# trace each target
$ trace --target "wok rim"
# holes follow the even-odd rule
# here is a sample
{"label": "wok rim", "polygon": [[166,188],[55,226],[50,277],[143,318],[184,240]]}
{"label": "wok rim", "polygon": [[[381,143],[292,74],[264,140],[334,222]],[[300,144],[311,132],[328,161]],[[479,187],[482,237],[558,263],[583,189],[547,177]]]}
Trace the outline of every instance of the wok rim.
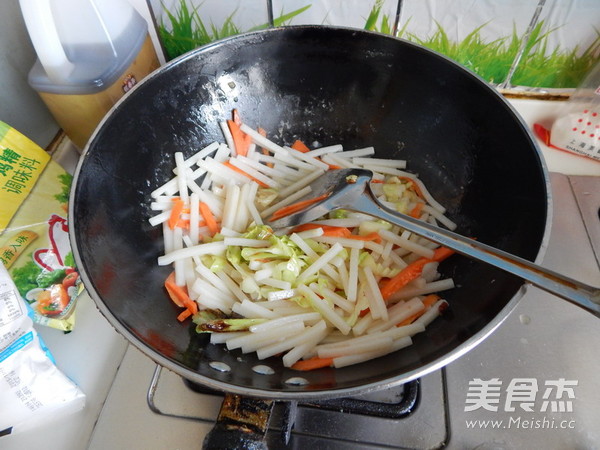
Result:
{"label": "wok rim", "polygon": [[[96,290],[84,267],[75,235],[77,225],[73,220],[70,225],[69,238],[75,261],[86,290],[100,312],[114,329],[130,343],[157,364],[174,372],[186,379],[219,391],[258,398],[288,400],[325,399],[360,395],[400,385],[419,378],[444,367],[467,353],[489,337],[508,317],[532,285],[524,281],[512,297],[493,319],[480,330],[444,355],[416,369],[379,381],[343,388],[331,388],[319,390],[304,390],[292,391],[270,390],[239,386],[204,376],[162,355],[125,327],[106,305]],[[542,151],[533,133],[511,103],[488,82],[480,76],[446,56],[438,52],[401,38],[377,32],[350,27],[315,25],[292,25],[242,33],[206,44],[177,57],[158,68],[144,78],[114,104],[97,126],[83,150],[74,173],[69,201],[69,218],[74,218],[78,179],[90,149],[106,123],[117,109],[141,86],[188,59],[192,58],[197,54],[211,51],[215,47],[227,46],[238,40],[244,40],[256,35],[265,35],[271,33],[280,33],[290,29],[298,30],[325,29],[332,31],[350,31],[359,34],[375,35],[379,38],[396,40],[442,59],[481,84],[507,108],[520,127],[537,157],[546,194],[546,215],[543,233],[534,263],[540,264],[547,249],[552,226],[553,206],[550,176]]]}

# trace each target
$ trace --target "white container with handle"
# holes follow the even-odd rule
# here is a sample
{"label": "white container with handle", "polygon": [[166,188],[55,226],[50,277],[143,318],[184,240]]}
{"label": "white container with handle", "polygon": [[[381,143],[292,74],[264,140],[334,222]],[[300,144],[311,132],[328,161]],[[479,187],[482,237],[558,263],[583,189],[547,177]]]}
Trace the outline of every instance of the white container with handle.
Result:
{"label": "white container with handle", "polygon": [[29,74],[28,83],[39,93],[59,124],[81,150],[98,123],[115,102],[139,80],[159,66],[155,51],[148,35],[147,23],[127,0],[20,0],[20,5],[28,32],[38,57]]}

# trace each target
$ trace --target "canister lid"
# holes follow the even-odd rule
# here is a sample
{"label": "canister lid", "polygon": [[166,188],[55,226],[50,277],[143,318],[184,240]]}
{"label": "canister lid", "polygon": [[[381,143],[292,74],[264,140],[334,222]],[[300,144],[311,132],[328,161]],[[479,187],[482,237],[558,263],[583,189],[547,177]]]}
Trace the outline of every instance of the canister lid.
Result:
{"label": "canister lid", "polygon": [[104,46],[83,45],[79,48],[74,48],[70,51],[77,53],[79,57],[74,58],[73,71],[61,82],[51,81],[38,58],[28,74],[28,82],[36,91],[59,94],[91,94],[103,91],[115,82],[124,72],[136,57],[141,49],[148,34],[146,21],[139,14],[134,14],[128,27],[113,41],[111,47],[107,50]]}

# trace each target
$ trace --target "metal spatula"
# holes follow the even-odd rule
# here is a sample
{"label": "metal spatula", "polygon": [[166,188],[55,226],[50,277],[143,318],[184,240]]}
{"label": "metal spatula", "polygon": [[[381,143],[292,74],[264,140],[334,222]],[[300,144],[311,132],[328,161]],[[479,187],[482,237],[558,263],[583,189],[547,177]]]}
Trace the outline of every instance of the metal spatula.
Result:
{"label": "metal spatula", "polygon": [[600,317],[600,290],[532,263],[524,259],[450,231],[443,229],[390,209],[378,202],[370,187],[373,172],[363,169],[341,169],[329,171],[309,185],[312,191],[305,197],[314,198],[323,196],[323,199],[301,210],[267,223],[275,229],[291,227],[316,220],[333,210],[344,209],[367,214],[382,219],[467,256],[496,267],[515,275],[538,287],[569,301]]}

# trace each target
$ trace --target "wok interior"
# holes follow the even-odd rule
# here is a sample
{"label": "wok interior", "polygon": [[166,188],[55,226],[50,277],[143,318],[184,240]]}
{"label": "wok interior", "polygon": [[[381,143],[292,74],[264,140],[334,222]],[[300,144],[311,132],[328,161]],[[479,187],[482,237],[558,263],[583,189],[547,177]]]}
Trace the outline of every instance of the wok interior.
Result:
{"label": "wok interior", "polygon": [[[217,122],[229,117],[232,109],[237,108],[246,124],[263,127],[275,142],[290,145],[297,137],[312,146],[342,143],[347,150],[374,145],[377,157],[407,159],[409,171],[417,172],[436,198],[447,207],[460,232],[533,261],[543,239],[547,210],[547,196],[544,172],[529,135],[504,102],[480,80],[444,58],[409,43],[372,33],[322,27],[297,27],[239,36],[188,54],[147,79],[122,101],[99,128],[80,165],[72,201],[72,239],[87,287],[110,322],[150,356],[193,381],[232,391],[266,395],[315,395],[357,390],[362,386],[398,380],[457,351],[499,316],[523,282],[485,265],[456,255],[441,265],[442,274],[453,277],[459,287],[444,294],[452,307],[414,339],[412,347],[358,366],[301,373],[284,368],[276,358],[265,362],[275,370],[274,375],[259,375],[251,370],[259,362],[255,356],[208,344],[208,337],[196,335],[189,320],[181,325],[176,319],[178,310],[167,297],[162,285],[171,268],[157,266],[156,257],[163,253],[160,228],[148,225],[150,192],[172,176],[173,153],[180,150],[187,156],[215,140],[224,141]],[[309,380],[309,385],[297,386],[284,383],[288,378],[299,375]],[[213,361],[225,362],[233,369],[226,374],[208,366]]]}

